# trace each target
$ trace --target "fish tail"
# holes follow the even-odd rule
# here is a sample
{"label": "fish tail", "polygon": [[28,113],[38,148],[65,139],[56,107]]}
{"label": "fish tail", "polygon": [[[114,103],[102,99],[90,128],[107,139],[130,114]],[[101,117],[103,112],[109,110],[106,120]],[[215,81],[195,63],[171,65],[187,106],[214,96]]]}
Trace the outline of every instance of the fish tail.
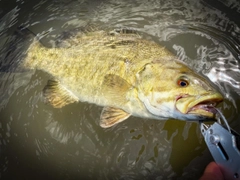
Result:
{"label": "fish tail", "polygon": [[26,55],[24,59],[21,64],[21,67],[29,69],[36,69],[37,67],[40,63],[40,61],[38,59],[37,53],[35,53],[39,51],[35,49],[38,49],[42,46],[39,41],[35,38],[34,40],[29,47],[26,52]]}
{"label": "fish tail", "polygon": [[[37,69],[38,65],[41,63],[38,56],[40,50],[45,47],[42,44],[40,39],[46,34],[41,34],[41,36],[37,34],[36,34],[29,29],[28,28],[22,29],[24,30],[19,31],[19,33],[23,33],[28,36],[28,40],[27,40],[29,43],[28,47],[25,49],[24,54],[25,54],[24,58],[21,63],[21,67],[25,69]],[[46,35],[48,33],[47,31]]]}
{"label": "fish tail", "polygon": [[32,33],[29,29],[21,27],[17,27],[19,28],[12,34],[14,35],[9,36],[5,42],[4,47],[4,49],[2,49],[1,56],[3,56],[0,66],[0,72],[16,72],[16,71],[20,72],[25,71],[22,67],[21,69],[21,65],[25,58],[27,53],[26,52],[27,47],[34,41],[34,33]]}

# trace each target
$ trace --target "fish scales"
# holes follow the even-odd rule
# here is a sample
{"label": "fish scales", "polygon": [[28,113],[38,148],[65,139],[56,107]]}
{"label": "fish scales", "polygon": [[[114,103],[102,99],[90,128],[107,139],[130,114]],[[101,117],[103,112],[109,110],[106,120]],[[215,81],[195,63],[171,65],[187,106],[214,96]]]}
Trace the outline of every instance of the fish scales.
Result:
{"label": "fish scales", "polygon": [[[137,35],[125,35],[124,37],[112,36],[103,31],[99,33],[80,37],[77,44],[73,47],[67,48],[45,48],[38,42],[34,42],[29,49],[29,52],[24,65],[26,67],[33,68],[37,68],[47,72],[71,89],[79,96],[81,101],[88,101],[89,98],[96,96],[96,92],[100,92],[101,88],[99,86],[103,80],[105,74],[114,74],[126,79],[130,84],[135,84],[135,75],[143,65],[162,56],[171,55],[167,50],[162,47],[155,44],[155,43],[140,39]],[[121,44],[122,40],[136,38],[139,40],[137,40]],[[115,46],[106,46],[106,44],[118,44]],[[73,86],[70,84],[78,84],[78,86]],[[82,92],[79,95],[78,92]],[[85,83],[90,82],[92,83]]]}
{"label": "fish scales", "polygon": [[126,119],[131,115],[148,118],[160,119],[175,118],[184,120],[213,117],[214,115],[212,108],[205,108],[204,104],[216,104],[224,98],[202,77],[197,74],[179,60],[165,48],[154,42],[144,39],[136,33],[111,33],[104,31],[94,31],[96,32],[80,33],[70,38],[57,47],[49,48],[45,47],[35,40],[29,47],[26,58],[22,63],[23,67],[32,69],[36,68],[44,71],[50,74],[53,78],[44,89],[44,95],[49,103],[58,108],[73,102],[80,101],[85,101],[97,104],[105,107],[100,118],[100,125],[103,127],[109,127]]}

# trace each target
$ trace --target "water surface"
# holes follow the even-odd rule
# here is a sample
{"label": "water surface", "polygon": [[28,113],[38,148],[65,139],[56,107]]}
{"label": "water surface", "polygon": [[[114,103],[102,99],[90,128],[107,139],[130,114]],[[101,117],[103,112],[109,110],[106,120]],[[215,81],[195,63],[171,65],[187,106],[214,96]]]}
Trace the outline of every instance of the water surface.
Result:
{"label": "water surface", "polygon": [[69,105],[61,109],[55,109],[43,103],[42,90],[51,76],[41,71],[28,71],[17,68],[27,49],[33,37],[17,31],[18,27],[28,28],[34,34],[40,37],[43,44],[48,47],[52,47],[60,34],[92,23],[102,28],[112,29],[124,27],[133,28],[146,38],[157,42],[167,48],[196,71],[212,81],[225,98],[224,102],[219,106],[232,128],[240,133],[240,116],[239,112],[240,100],[240,52],[239,48],[240,26],[239,18],[240,12],[240,4],[236,1],[187,1],[183,0],[155,1],[136,0],[131,2],[124,0],[117,2],[113,0],[99,1],[80,1],[62,0],[60,1],[41,1],[37,3],[30,1],[0,2],[0,99],[0,178],[6,179],[118,179],[198,179],[206,166],[212,159],[199,130],[199,123],[174,120],[162,121],[132,117],[116,126],[106,129],[99,127],[99,119],[102,107],[86,103],[78,103]]}

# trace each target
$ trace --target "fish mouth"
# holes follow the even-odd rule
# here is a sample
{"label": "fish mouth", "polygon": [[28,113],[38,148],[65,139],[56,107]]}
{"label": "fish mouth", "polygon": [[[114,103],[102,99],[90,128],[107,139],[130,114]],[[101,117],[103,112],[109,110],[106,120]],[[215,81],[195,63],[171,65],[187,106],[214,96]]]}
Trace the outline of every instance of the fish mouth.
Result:
{"label": "fish mouth", "polygon": [[199,97],[187,95],[178,96],[176,99],[176,109],[182,113],[185,114],[192,114],[198,116],[202,116],[208,118],[214,118],[214,117],[217,112],[215,108],[223,99],[222,95],[219,93],[213,93],[209,94],[200,96],[202,95],[197,96]]}

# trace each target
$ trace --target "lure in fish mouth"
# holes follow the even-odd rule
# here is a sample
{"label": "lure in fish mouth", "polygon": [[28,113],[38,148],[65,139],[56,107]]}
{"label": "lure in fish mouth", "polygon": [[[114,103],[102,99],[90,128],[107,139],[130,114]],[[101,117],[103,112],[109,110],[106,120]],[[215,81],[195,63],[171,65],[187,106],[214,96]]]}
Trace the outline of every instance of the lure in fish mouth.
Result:
{"label": "lure in fish mouth", "polygon": [[143,101],[145,108],[154,116],[151,118],[158,119],[167,119],[172,118],[174,119],[195,121],[204,120],[214,119],[217,112],[216,110],[216,106],[223,100],[221,94],[217,92],[210,93],[212,94],[202,96],[200,95],[195,96],[193,95],[185,95],[187,94],[175,96],[177,97],[171,101],[166,101],[161,98],[163,100],[159,100],[155,101],[151,98],[147,98]]}
{"label": "lure in fish mouth", "polygon": [[214,118],[214,117],[217,112],[215,108],[216,105],[222,101],[222,97],[221,94],[217,93],[212,93],[214,94],[207,95],[202,97],[200,96],[199,98],[188,96],[190,95],[186,95],[178,96],[176,99],[176,106],[175,106],[177,110],[184,114],[200,115],[207,118]]}

